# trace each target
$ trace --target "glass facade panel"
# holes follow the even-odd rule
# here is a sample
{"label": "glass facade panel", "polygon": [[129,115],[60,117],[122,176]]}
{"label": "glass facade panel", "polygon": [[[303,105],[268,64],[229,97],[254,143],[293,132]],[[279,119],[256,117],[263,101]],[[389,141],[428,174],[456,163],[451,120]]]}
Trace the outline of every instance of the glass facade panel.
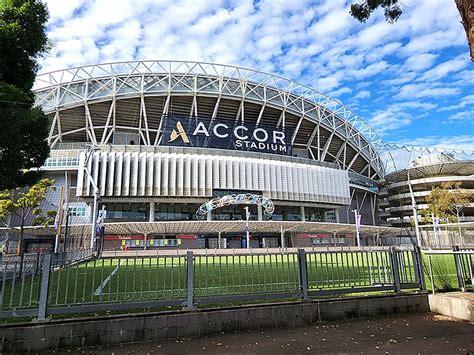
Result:
{"label": "glass facade panel", "polygon": [[311,222],[321,222],[322,220],[322,214],[323,212],[315,208],[307,207],[305,207],[305,220]]}

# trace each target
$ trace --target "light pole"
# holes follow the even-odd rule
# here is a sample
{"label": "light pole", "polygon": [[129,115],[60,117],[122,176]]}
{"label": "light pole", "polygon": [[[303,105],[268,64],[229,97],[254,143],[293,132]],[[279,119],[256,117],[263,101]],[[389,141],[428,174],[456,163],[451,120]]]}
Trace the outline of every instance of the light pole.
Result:
{"label": "light pole", "polygon": [[[421,237],[419,229],[418,221],[417,208],[415,199],[411,183],[410,176],[410,172],[408,167],[407,172],[407,181],[410,193],[412,204],[412,208],[414,219],[415,234],[416,236],[418,247],[422,248],[421,247]],[[402,224],[403,222],[403,216],[402,218]]]}
{"label": "light pole", "polygon": [[360,230],[359,232],[360,226],[360,216],[357,212],[357,209],[352,210],[352,212],[354,212],[355,219],[356,231],[357,246],[360,248]]}
{"label": "light pole", "polygon": [[249,214],[250,216],[249,208],[248,206],[244,207],[244,208],[246,212],[246,246],[248,250],[250,248],[249,243]]}
{"label": "light pole", "polygon": [[92,156],[93,152],[99,148],[92,146],[87,146],[87,154],[86,159],[84,165],[84,171],[86,172],[88,179],[92,186],[94,190],[94,195],[92,215],[91,239],[90,246],[91,250],[93,250],[94,246],[96,232],[96,228],[98,209],[99,189],[92,176],[88,168],[88,164],[89,160]]}

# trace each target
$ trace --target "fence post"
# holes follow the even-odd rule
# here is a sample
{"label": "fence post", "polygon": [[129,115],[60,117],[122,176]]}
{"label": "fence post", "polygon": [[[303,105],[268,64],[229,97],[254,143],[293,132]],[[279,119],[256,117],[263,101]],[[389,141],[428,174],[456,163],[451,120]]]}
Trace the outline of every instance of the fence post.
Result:
{"label": "fence post", "polygon": [[392,275],[393,277],[394,289],[397,293],[401,291],[401,285],[400,276],[399,263],[396,248],[392,246],[391,246],[389,250],[390,251],[391,263]]}
{"label": "fence post", "polygon": [[457,253],[459,252],[459,246],[453,246],[453,252],[456,270],[457,277],[458,281],[458,284],[462,292],[466,292],[466,286],[464,278],[463,266],[462,265],[461,254]]}
{"label": "fence post", "polygon": [[308,286],[307,269],[306,258],[306,254],[304,249],[300,248],[299,250],[298,248],[298,261],[300,280],[300,288],[302,293],[302,297],[303,301],[308,301]]}
{"label": "fence post", "polygon": [[49,283],[51,268],[52,254],[44,254],[42,262],[42,270],[40,284],[40,291],[38,309],[38,315],[37,319],[42,320],[46,319],[48,296]]}
{"label": "fence post", "polygon": [[419,281],[421,290],[426,290],[426,285],[424,276],[423,263],[421,251],[420,247],[416,245],[414,245],[413,255],[414,265],[415,277],[417,277]]}
{"label": "fence post", "polygon": [[187,296],[186,309],[190,310],[194,309],[194,261],[193,252],[191,251],[187,251],[186,255],[187,267]]}

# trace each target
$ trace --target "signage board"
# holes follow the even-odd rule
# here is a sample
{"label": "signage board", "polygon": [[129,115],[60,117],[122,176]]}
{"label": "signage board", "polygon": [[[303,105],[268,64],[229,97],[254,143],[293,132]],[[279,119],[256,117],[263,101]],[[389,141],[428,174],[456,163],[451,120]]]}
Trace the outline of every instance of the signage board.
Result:
{"label": "signage board", "polygon": [[293,133],[293,129],[280,127],[273,127],[262,125],[258,125],[254,122],[244,122],[237,120],[229,120],[217,118],[213,119],[197,117],[190,117],[167,116],[163,118],[162,131],[162,138],[161,145],[168,146],[196,147],[226,149],[286,155],[291,155],[291,138]]}

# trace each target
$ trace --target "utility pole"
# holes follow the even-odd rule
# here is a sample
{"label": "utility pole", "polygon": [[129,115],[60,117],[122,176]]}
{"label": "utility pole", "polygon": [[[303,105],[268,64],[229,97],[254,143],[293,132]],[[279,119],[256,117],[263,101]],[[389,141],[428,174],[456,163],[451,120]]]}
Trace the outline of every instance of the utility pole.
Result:
{"label": "utility pole", "polygon": [[92,214],[91,238],[90,247],[93,251],[95,240],[96,232],[96,228],[98,209],[99,190],[97,185],[88,168],[88,163],[92,156],[95,150],[99,149],[94,146],[87,146],[87,154],[86,159],[84,165],[84,169],[87,175],[88,179],[92,186],[94,190],[94,196]]}
{"label": "utility pole", "polygon": [[360,249],[361,246],[360,241],[360,221],[361,215],[359,214],[358,213],[357,209],[355,209],[351,211],[354,212],[356,229],[356,235],[357,245]]}
{"label": "utility pole", "polygon": [[249,241],[250,243],[249,226],[249,215],[250,217],[249,207],[247,206],[244,208],[246,212],[246,246],[248,250],[250,248]]}
{"label": "utility pole", "polygon": [[62,220],[63,210],[64,187],[61,187],[60,192],[60,198],[58,211],[57,213],[59,214],[57,220],[58,222],[56,228],[57,228],[56,237],[55,235],[54,253],[58,253],[59,247],[59,240],[61,233]]}
{"label": "utility pole", "polygon": [[283,226],[281,226],[280,229],[281,246],[282,249],[284,249],[285,245],[284,233]]}
{"label": "utility pole", "polygon": [[[421,235],[419,229],[418,221],[417,208],[415,199],[411,183],[410,176],[410,168],[408,168],[407,171],[407,181],[410,193],[412,204],[412,208],[414,220],[415,231],[418,247],[422,247]],[[403,219],[402,222],[403,224]]]}

